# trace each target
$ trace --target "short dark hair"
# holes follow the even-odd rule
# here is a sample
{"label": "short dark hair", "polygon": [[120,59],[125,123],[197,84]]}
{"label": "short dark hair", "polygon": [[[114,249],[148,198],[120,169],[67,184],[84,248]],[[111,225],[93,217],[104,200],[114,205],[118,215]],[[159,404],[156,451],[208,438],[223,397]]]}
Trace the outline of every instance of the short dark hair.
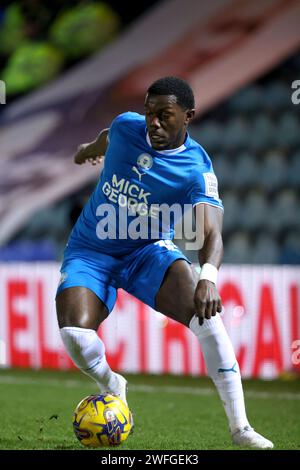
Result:
{"label": "short dark hair", "polygon": [[193,109],[195,106],[195,101],[193,92],[191,88],[188,83],[184,80],[180,78],[172,76],[168,76],[159,79],[152,83],[152,85],[148,88],[147,93],[153,95],[172,95],[176,96],[177,100],[177,104],[185,110],[189,109]]}

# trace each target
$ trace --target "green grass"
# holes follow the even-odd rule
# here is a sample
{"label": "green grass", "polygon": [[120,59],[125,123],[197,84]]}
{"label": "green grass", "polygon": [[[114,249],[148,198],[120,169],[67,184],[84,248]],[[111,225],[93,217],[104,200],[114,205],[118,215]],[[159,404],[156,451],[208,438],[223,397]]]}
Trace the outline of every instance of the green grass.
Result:
{"label": "green grass", "polygon": [[[162,449],[169,450],[234,449],[231,443],[224,411],[214,388],[208,379],[170,376],[127,376],[129,383],[128,401],[134,415],[135,431],[122,446],[113,451],[132,449],[155,450]],[[76,439],[72,429],[72,416],[74,408],[81,399],[87,395],[97,392],[94,382],[79,372],[62,372],[13,370],[1,369],[0,374],[0,398],[1,408],[0,449],[80,449],[87,451]],[[300,379],[291,381],[244,381],[248,418],[255,429],[273,441],[276,449],[300,449]]]}

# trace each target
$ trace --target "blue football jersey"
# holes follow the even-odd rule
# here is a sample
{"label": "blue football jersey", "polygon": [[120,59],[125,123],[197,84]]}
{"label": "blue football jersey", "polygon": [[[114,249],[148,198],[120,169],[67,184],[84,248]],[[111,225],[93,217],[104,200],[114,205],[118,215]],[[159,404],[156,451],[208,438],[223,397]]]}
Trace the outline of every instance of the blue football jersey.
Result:
{"label": "blue football jersey", "polygon": [[[116,256],[126,255],[142,245],[158,239],[172,239],[174,235],[174,226],[185,211],[199,203],[205,203],[224,209],[219,198],[217,182],[210,159],[204,149],[187,134],[184,144],[176,149],[158,151],[152,148],[147,131],[145,116],[132,112],[126,112],[116,117],[112,123],[109,132],[109,143],[105,157],[104,167],[97,185],[74,227],[67,246],[90,249]],[[166,217],[169,208],[170,218]]]}

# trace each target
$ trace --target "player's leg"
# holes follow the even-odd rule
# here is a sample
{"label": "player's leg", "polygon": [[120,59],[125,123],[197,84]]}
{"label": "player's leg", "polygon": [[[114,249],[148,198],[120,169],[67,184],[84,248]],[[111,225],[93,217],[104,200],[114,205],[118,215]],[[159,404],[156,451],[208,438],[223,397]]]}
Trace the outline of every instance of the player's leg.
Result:
{"label": "player's leg", "polygon": [[230,340],[219,314],[208,319],[200,326],[198,319],[194,314],[194,293],[198,280],[198,276],[193,267],[183,260],[178,260],[171,264],[166,273],[162,284],[156,296],[156,310],[179,322],[190,328],[199,340],[208,372],[218,391],[226,412],[234,444],[259,448],[272,448],[273,444],[251,428],[246,415],[241,377],[237,360]]}
{"label": "player's leg", "polygon": [[107,363],[104,344],[97,334],[97,331],[100,325],[107,317],[109,313],[108,308],[96,294],[88,288],[78,286],[63,289],[58,294],[56,300],[57,317],[61,336],[65,347],[68,354],[76,366],[84,373],[96,381],[102,393],[109,393],[119,396],[126,402],[126,380],[121,376],[113,372]]}
{"label": "player's leg", "polygon": [[107,317],[109,313],[107,307],[93,291],[85,287],[78,286],[76,287],[70,287],[63,290],[56,296],[56,303],[57,317],[60,330],[65,327],[74,327],[86,329],[91,329],[97,331],[100,325]]}
{"label": "player's leg", "polygon": [[[198,279],[197,273],[177,247],[171,241],[161,242],[150,244],[135,255],[135,260],[131,263],[129,280],[124,288],[136,297],[160,312],[190,328],[197,337],[201,345],[208,372],[215,384],[224,405],[230,428],[232,433],[238,429],[243,435],[242,442],[234,441],[237,443],[259,447],[272,447],[271,443],[254,432],[243,432],[249,425],[245,411],[243,392],[240,373],[232,345],[219,314],[209,319],[205,319],[201,327],[195,314],[194,295]],[[251,440],[252,444],[249,443],[249,433]]]}
{"label": "player's leg", "polygon": [[160,287],[155,297],[155,310],[156,310],[173,319],[189,327],[190,322],[195,313],[194,298],[198,275],[194,267],[186,261],[182,259],[177,259],[167,269]]}
{"label": "player's leg", "polygon": [[208,372],[215,384],[218,390],[225,407],[225,410],[229,420],[230,427],[232,431],[249,424],[246,417],[245,411],[239,370],[236,358],[230,341],[219,314],[209,319],[205,319],[203,325],[200,326],[198,319],[195,315],[194,298],[195,289],[197,284],[197,274],[193,268],[185,260],[177,260],[169,267],[162,284],[156,296],[156,310],[182,323],[190,328],[197,337],[201,345]]}

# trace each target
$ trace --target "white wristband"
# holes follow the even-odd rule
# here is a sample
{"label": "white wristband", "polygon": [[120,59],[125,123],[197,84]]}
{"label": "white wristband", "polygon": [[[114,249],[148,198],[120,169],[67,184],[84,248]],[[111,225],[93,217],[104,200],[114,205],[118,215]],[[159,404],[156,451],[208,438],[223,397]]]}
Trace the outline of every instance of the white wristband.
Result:
{"label": "white wristband", "polygon": [[200,274],[200,280],[204,280],[202,279],[208,280],[215,284],[216,286],[217,282],[218,274],[218,269],[213,265],[209,263],[206,263],[202,266]]}

